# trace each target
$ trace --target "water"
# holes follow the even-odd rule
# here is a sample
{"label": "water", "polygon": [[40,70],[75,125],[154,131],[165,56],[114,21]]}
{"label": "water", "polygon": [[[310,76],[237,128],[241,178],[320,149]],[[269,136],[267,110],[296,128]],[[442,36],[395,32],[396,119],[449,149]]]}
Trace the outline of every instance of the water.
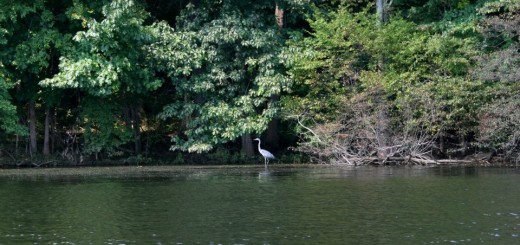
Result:
{"label": "water", "polygon": [[262,168],[235,169],[229,168],[178,172],[172,171],[159,174],[139,174],[130,176],[56,177],[50,178],[0,177],[0,244],[477,244],[520,244],[520,171],[513,169],[474,168],[375,168],[369,167],[347,168],[343,167],[283,168],[272,166],[267,174]]}

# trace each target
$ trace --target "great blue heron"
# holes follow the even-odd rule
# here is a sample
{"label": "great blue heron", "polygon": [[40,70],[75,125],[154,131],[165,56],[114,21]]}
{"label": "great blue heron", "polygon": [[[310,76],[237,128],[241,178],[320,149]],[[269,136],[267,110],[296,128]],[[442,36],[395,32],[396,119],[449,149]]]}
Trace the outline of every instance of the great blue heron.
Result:
{"label": "great blue heron", "polygon": [[259,145],[261,144],[261,140],[258,138],[253,139],[257,141],[258,141],[258,149],[260,153],[264,158],[265,167],[267,168],[268,162],[269,164],[269,159],[276,159],[274,155],[268,151],[260,148],[262,147]]}

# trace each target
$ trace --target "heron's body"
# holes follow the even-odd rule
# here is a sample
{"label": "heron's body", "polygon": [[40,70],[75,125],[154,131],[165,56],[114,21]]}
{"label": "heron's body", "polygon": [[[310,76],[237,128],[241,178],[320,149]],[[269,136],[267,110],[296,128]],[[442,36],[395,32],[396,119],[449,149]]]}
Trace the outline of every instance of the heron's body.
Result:
{"label": "heron's body", "polygon": [[259,152],[264,158],[265,167],[267,167],[268,164],[270,159],[276,159],[274,155],[268,151],[260,148],[262,147],[259,145],[261,144],[261,140],[258,138],[253,139],[257,141],[258,141],[258,148]]}

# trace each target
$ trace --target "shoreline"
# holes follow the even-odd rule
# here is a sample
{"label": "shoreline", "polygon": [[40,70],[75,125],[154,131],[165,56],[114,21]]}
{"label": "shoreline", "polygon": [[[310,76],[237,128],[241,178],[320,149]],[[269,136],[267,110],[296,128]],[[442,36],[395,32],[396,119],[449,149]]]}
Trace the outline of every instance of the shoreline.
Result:
{"label": "shoreline", "polygon": [[[256,165],[168,165],[126,166],[122,165],[118,166],[86,166],[30,168],[0,168],[0,178],[8,177],[121,177],[144,176],[166,177],[187,174],[200,173],[208,171],[227,171],[230,173],[245,173],[263,171],[265,170],[264,165]],[[270,169],[283,170],[288,170],[298,168],[320,168],[329,167],[333,165],[313,164],[277,164],[268,166]]]}
{"label": "shoreline", "polygon": [[[260,172],[264,172],[265,168],[263,164],[251,165],[157,165],[153,166],[149,165],[145,166],[85,166],[63,167],[27,168],[0,168],[0,179],[35,178],[33,179],[62,178],[81,178],[102,177],[111,178],[154,177],[161,178],[176,177],[184,175],[197,174],[203,174],[207,172],[223,171],[229,174],[256,174]],[[272,170],[276,172],[290,171],[296,169],[344,168],[349,169],[369,167],[410,168],[422,168],[453,167],[502,168],[519,168],[513,164],[489,164],[485,165],[473,164],[450,164],[428,165],[362,165],[358,166],[343,164],[274,164],[268,166],[268,170]]]}

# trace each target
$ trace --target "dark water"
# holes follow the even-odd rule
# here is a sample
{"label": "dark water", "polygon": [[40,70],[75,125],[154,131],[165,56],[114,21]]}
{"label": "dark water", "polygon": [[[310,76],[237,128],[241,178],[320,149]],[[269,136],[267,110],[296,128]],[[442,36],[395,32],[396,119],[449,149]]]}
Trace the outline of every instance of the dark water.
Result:
{"label": "dark water", "polygon": [[266,174],[261,168],[236,171],[230,169],[208,170],[179,174],[163,174],[159,177],[152,176],[72,178],[0,178],[0,244],[477,244],[520,244],[520,171],[513,169],[472,168],[290,168],[273,168]]}

